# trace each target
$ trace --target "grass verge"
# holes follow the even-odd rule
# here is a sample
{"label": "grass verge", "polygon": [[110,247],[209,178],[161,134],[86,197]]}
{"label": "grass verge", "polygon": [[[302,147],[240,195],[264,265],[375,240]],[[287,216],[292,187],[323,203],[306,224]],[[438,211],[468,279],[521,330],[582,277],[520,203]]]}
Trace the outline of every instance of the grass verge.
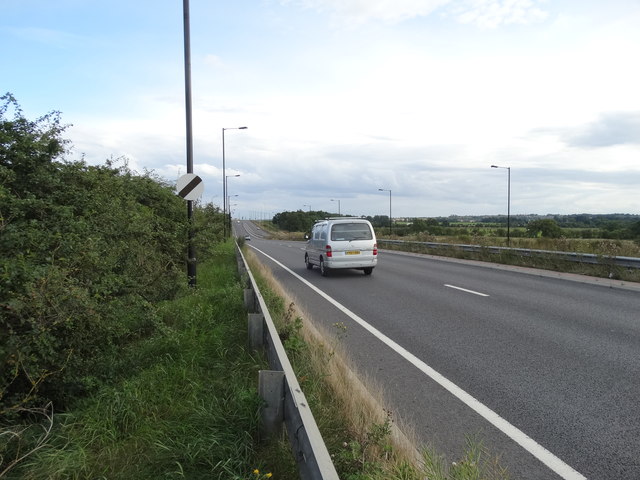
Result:
{"label": "grass verge", "polygon": [[[23,424],[0,429],[0,477],[8,479],[178,479],[255,479],[260,477],[253,471],[270,472],[272,466],[262,460],[266,454],[258,439],[260,400],[257,393],[258,370],[267,366],[263,359],[247,351],[246,313],[243,306],[243,288],[237,276],[235,254],[231,244],[223,244],[216,250],[213,262],[199,267],[198,288],[186,292],[180,299],[158,306],[162,327],[158,333],[130,345],[118,353],[119,358],[104,359],[106,364],[128,365],[111,384],[101,389],[96,396],[82,400],[69,412],[57,415],[46,409],[25,415]],[[49,421],[38,422],[42,417]]]}

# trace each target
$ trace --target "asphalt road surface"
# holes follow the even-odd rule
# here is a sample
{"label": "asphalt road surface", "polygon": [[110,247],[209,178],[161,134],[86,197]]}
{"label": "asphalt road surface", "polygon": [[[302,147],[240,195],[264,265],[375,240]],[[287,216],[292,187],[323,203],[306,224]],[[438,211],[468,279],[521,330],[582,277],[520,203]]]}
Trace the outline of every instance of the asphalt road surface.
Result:
{"label": "asphalt road surface", "polygon": [[348,327],[343,345],[360,372],[383,390],[394,416],[410,426],[421,441],[454,460],[461,455],[467,435],[477,435],[516,479],[553,479],[640,480],[640,285],[570,276],[536,273],[527,269],[503,267],[381,250],[378,266],[370,277],[357,270],[334,271],[325,279],[315,268],[309,272],[304,265],[304,242],[267,240],[264,232],[250,222],[237,222],[234,226],[238,235],[250,235],[248,243],[298,304],[324,331],[337,333],[336,322]]}

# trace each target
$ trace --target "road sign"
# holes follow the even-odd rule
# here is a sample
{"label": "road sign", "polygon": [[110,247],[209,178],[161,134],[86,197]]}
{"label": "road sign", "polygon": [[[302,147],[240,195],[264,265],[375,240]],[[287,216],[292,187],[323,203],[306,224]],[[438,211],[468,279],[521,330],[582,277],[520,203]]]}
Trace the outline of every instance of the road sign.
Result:
{"label": "road sign", "polygon": [[186,200],[191,201],[197,200],[202,194],[204,189],[204,185],[200,177],[192,173],[189,173],[182,176],[177,180],[176,189],[178,195]]}

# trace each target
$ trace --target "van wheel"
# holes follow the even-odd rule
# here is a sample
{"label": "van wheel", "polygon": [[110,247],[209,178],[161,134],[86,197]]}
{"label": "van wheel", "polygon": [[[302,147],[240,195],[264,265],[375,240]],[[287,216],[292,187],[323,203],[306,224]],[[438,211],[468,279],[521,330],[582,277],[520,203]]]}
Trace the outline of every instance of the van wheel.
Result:
{"label": "van wheel", "polygon": [[305,261],[306,267],[308,270],[312,270],[313,268],[313,264],[310,263],[308,255],[305,255]]}
{"label": "van wheel", "polygon": [[365,275],[371,275],[373,271],[373,267],[364,267],[363,270]]}
{"label": "van wheel", "polygon": [[325,267],[324,261],[321,257],[319,265],[321,275],[325,277],[328,276],[328,268]]}

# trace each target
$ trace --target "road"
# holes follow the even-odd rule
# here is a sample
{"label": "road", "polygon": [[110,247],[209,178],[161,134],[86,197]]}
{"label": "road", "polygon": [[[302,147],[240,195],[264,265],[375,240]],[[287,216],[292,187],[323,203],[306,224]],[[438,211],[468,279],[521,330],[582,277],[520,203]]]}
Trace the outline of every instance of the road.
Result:
{"label": "road", "polygon": [[547,277],[508,268],[489,268],[473,262],[454,261],[426,256],[381,251],[377,268],[370,278],[355,270],[334,272],[326,279],[316,270],[305,270],[302,242],[265,240],[255,225],[245,222],[236,224],[237,231],[251,235],[250,244],[301,308],[326,331],[335,331],[335,324],[343,321],[348,333],[342,340],[359,372],[381,387],[394,414],[413,429],[418,438],[454,460],[462,451],[466,435],[478,434],[494,455],[499,453],[514,478],[531,479],[585,478],[603,480],[640,479],[640,288],[613,288],[565,279],[558,275]]}

